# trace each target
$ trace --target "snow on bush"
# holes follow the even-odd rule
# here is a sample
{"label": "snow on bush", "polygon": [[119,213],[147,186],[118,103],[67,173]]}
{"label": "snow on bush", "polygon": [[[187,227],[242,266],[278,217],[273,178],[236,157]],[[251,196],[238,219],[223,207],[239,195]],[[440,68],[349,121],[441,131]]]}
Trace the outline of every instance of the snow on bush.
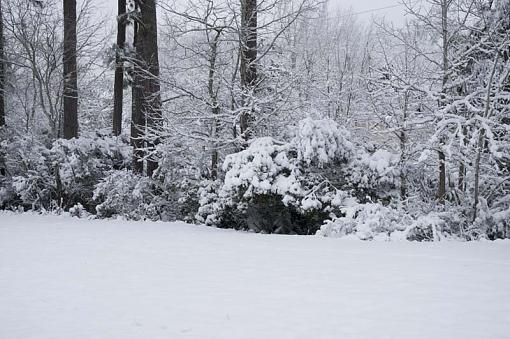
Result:
{"label": "snow on bush", "polygon": [[413,217],[402,208],[389,206],[385,206],[379,203],[370,203],[360,204],[352,201],[342,207],[343,216],[326,220],[320,229],[316,234],[320,236],[329,237],[352,237],[362,240],[398,240],[421,241],[439,241],[452,237],[452,232],[451,225],[455,224],[450,214],[443,212],[430,212],[426,214]]}
{"label": "snow on bush", "polygon": [[26,208],[30,208],[35,210],[61,208],[67,209],[79,204],[92,211],[95,204],[92,200],[92,194],[94,187],[110,170],[128,167],[131,161],[131,148],[126,140],[119,137],[113,137],[106,135],[95,134],[77,139],[66,140],[60,139],[55,141],[49,148],[29,137],[14,137],[6,152],[8,156],[8,170],[11,175],[9,185],[15,194],[14,198],[10,201],[11,205],[20,204]]}
{"label": "snow on bush", "polygon": [[317,233],[317,235],[328,237],[333,237],[354,236],[362,240],[383,239],[390,239],[393,232],[405,230],[406,215],[402,210],[396,209],[377,203],[372,203],[360,204],[352,201],[340,209],[345,215],[340,217],[334,217],[330,220],[326,220],[324,224]]}
{"label": "snow on bush", "polygon": [[101,176],[101,174],[113,169],[126,168],[130,166],[132,154],[132,149],[128,142],[120,137],[115,137],[99,135],[93,135],[69,140],[59,139],[54,142],[51,149],[52,159],[59,169],[60,175],[60,179],[64,185],[70,185],[74,182],[88,178]]}
{"label": "snow on bush", "polygon": [[50,151],[53,164],[58,171],[57,184],[61,186],[62,194],[65,198],[65,202],[67,206],[72,206],[79,203],[92,210],[95,204],[92,198],[94,187],[109,171],[116,170],[129,167],[131,163],[132,149],[128,142],[120,137],[116,137],[101,135],[93,135],[70,140],[60,139],[55,141]]}
{"label": "snow on bush", "polygon": [[152,204],[153,198],[153,189],[151,180],[148,177],[142,176],[127,170],[112,171],[112,172],[100,182],[97,185],[94,191],[93,199],[100,202],[96,207],[98,217],[105,218],[119,216],[127,217],[127,219],[138,220],[148,219],[159,220],[159,216]]}
{"label": "snow on bush", "polygon": [[368,153],[363,150],[358,150],[355,159],[349,165],[349,171],[345,173],[349,176],[348,182],[358,191],[358,198],[363,200],[368,196],[370,200],[374,201],[380,198],[386,198],[394,196],[397,194],[398,181],[400,172],[398,164],[398,156],[385,150],[376,150],[373,154]]}
{"label": "snow on bush", "polygon": [[489,236],[493,238],[510,238],[510,194],[497,199],[495,203],[493,204],[493,208],[489,211],[489,215],[493,215],[492,216],[494,223],[489,230],[490,235]]}
{"label": "snow on bush", "polygon": [[220,201],[218,198],[218,191],[221,183],[217,180],[214,181],[210,180],[205,180],[200,183],[198,190],[198,201],[199,207],[197,212],[195,216],[195,220],[200,223],[211,226],[216,225],[219,223],[217,212],[221,210]]}
{"label": "snow on bush", "polygon": [[5,196],[11,199],[3,204],[15,209],[19,205],[36,210],[41,209],[50,209],[54,205],[57,198],[55,178],[54,175],[55,169],[52,164],[50,150],[33,138],[29,137],[15,137],[6,145],[7,163],[7,169],[11,176],[9,181],[6,180],[7,192],[12,192],[14,195]]}
{"label": "snow on bush", "polygon": [[113,170],[105,178],[98,183],[95,187],[93,198],[97,204],[96,209],[97,216],[101,218],[108,218],[121,216],[130,220],[141,220],[164,221],[186,220],[188,216],[191,212],[187,210],[190,204],[187,200],[187,196],[175,191],[185,191],[187,186],[191,196],[196,194],[193,187],[188,187],[188,182],[184,180],[174,185],[159,180],[157,176],[152,178],[135,173],[129,170]]}
{"label": "snow on bush", "polygon": [[246,150],[226,156],[223,166],[225,173],[224,183],[220,191],[220,197],[224,198],[237,197],[242,200],[251,198],[255,195],[272,194],[281,195],[285,204],[295,201],[295,196],[301,194],[301,187],[297,177],[297,172],[296,161],[289,156],[289,144],[281,143],[269,137],[254,139]]}
{"label": "snow on bush", "polygon": [[[228,213],[228,219],[241,217],[239,224],[246,223],[258,231],[272,232],[278,230],[288,232],[315,232],[329,213],[336,211],[341,202],[352,197],[348,190],[369,188],[374,190],[386,182],[385,175],[393,174],[394,156],[387,152],[379,152],[369,155],[349,141],[349,133],[331,120],[320,120],[304,119],[298,123],[297,132],[289,142],[283,142],[267,137],[253,139],[247,149],[227,156],[223,165],[225,175],[223,185],[217,186],[205,185],[200,191],[198,221],[217,226],[225,225],[225,217]],[[360,166],[359,175],[354,183],[348,180],[352,175],[354,162]],[[267,219],[267,225],[262,225],[263,215],[273,215]],[[308,222],[308,226],[298,225],[301,221]],[[275,219],[283,224],[275,225]]]}
{"label": "snow on bush", "polygon": [[414,241],[438,241],[444,239],[446,235],[445,231],[447,223],[445,221],[444,217],[441,216],[441,213],[433,212],[424,215],[420,215],[417,219],[412,221],[408,227],[401,234],[404,239]]}
{"label": "snow on bush", "polygon": [[298,124],[296,135],[291,142],[292,147],[296,150],[298,160],[309,165],[313,163],[320,167],[335,160],[342,159],[349,159],[352,155],[354,148],[353,144],[347,140],[351,134],[332,120],[328,119],[318,120],[314,120],[310,118],[302,119]]}
{"label": "snow on bush", "polygon": [[85,209],[81,203],[77,203],[77,204],[70,208],[69,209],[69,215],[74,217],[83,218],[89,217],[91,214]]}

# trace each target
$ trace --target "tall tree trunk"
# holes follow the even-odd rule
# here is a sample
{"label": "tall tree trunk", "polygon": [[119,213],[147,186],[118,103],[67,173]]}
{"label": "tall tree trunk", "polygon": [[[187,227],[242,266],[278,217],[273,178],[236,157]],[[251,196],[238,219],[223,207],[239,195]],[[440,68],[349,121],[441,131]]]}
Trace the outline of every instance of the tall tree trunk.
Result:
{"label": "tall tree trunk", "polygon": [[[4,99],[5,91],[5,69],[4,50],[3,27],[3,17],[1,1],[0,2],[0,141],[2,141],[5,133],[3,130],[6,124],[5,115],[5,103]],[[5,158],[3,150],[4,149],[0,149],[0,175],[4,176],[6,174],[5,165]]]}
{"label": "tall tree trunk", "polygon": [[407,148],[408,138],[407,131],[409,100],[409,93],[405,92],[404,96],[403,119],[403,125],[401,129],[399,137],[400,147],[400,191],[401,201],[403,202],[407,200],[407,167]]}
{"label": "tall tree trunk", "polygon": [[485,136],[485,131],[483,128],[480,132],[477,144],[477,151],[475,160],[474,173],[474,187],[473,218],[473,222],[475,221],[478,215],[478,209],[479,199],[480,191],[479,193],[480,166],[481,156],[483,151]]}
{"label": "tall tree trunk", "polygon": [[211,167],[210,176],[212,180],[216,180],[218,175],[218,159],[219,161],[218,146],[216,140],[218,136],[219,122],[217,117],[220,113],[220,109],[217,96],[215,89],[215,82],[216,66],[218,43],[222,32],[218,29],[214,38],[210,43],[209,71],[208,78],[208,88],[209,98],[211,102],[211,108],[213,119],[211,129],[211,136],[213,140],[212,144],[211,161]]}
{"label": "tall tree trunk", "polygon": [[[465,149],[467,145],[468,140],[467,139],[467,135],[468,131],[466,126],[462,126],[462,144],[461,144],[463,148],[460,153],[461,161],[460,159],[459,166],[458,181],[457,188],[460,193],[466,192],[465,191],[465,180],[466,172],[465,157],[466,159],[465,153]],[[467,114],[464,115],[467,116]]]}
{"label": "tall tree trunk", "polygon": [[[145,117],[144,117],[140,106],[141,98],[141,88],[143,85],[143,79],[139,70],[140,64],[138,57],[135,57],[134,66],[132,90],[132,105],[131,128],[131,144],[133,148],[133,169],[136,173],[143,174],[143,157],[144,157],[142,149],[143,145],[143,140],[142,138],[145,131]],[[133,45],[137,47],[139,24],[135,21],[134,26]]]}
{"label": "tall tree trunk", "polygon": [[114,135],[120,135],[122,130],[123,99],[124,68],[123,63],[123,52],[125,44],[126,32],[126,20],[125,16],[126,12],[126,0],[118,0],[117,34],[117,46],[115,75],[114,90],[114,107],[112,120],[113,130],[112,129]]}
{"label": "tall tree trunk", "polygon": [[[243,105],[247,106],[253,98],[257,80],[257,69],[256,65],[257,53],[257,0],[241,0],[241,61],[240,65],[241,85],[244,94]],[[241,137],[246,141],[251,138],[250,125],[253,119],[252,113],[252,109],[245,108],[242,112],[240,118],[240,125]]]}
{"label": "tall tree trunk", "polygon": [[[139,112],[132,112],[140,119],[137,126],[142,133],[146,143],[147,148],[152,149],[157,145],[157,135],[162,123],[159,71],[158,47],[157,38],[157,27],[156,4],[155,0],[139,0],[138,4],[140,11],[140,23],[136,34],[135,47],[138,61],[135,79],[135,83],[138,93],[138,103],[132,107]],[[158,165],[158,163],[150,156],[147,161],[147,175],[152,176]]]}
{"label": "tall tree trunk", "polygon": [[5,91],[5,70],[4,49],[3,26],[3,15],[1,1],[0,2],[0,128],[4,127],[6,123],[5,118],[5,103],[4,99]]}
{"label": "tall tree trunk", "polygon": [[[448,8],[451,0],[441,0],[441,17],[442,39],[442,65],[443,69],[442,84],[442,93],[440,103],[440,107],[446,106],[446,87],[448,80],[448,40]],[[446,157],[443,148],[444,142],[445,142],[443,137],[441,137],[439,143],[438,157],[439,163],[439,173],[437,197],[438,201],[443,205],[446,193]]]}
{"label": "tall tree trunk", "polygon": [[77,43],[76,20],[76,0],[63,0],[64,18],[64,46],[63,57],[64,79],[64,95],[63,106],[64,114],[63,118],[64,122],[63,126],[64,138],[69,139],[78,136],[78,99],[77,76]]}

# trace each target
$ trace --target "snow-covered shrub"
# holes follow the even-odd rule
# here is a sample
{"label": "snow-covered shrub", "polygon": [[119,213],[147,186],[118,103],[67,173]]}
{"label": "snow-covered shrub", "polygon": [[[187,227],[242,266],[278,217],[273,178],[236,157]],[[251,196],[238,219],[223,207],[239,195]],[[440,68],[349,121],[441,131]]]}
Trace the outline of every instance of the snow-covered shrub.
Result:
{"label": "snow-covered shrub", "polygon": [[330,120],[316,120],[306,119],[298,123],[296,132],[290,142],[283,142],[267,137],[252,140],[248,148],[240,152],[227,156],[223,165],[225,175],[223,184],[219,188],[207,186],[200,190],[200,212],[197,219],[202,222],[222,227],[248,228],[260,232],[269,232],[311,234],[315,233],[324,220],[335,208],[333,202],[338,192],[344,192],[336,187],[345,182],[342,170],[355,154],[355,146],[347,140],[349,133]]}
{"label": "snow-covered shrub", "polygon": [[439,241],[445,237],[445,228],[448,226],[441,214],[436,212],[432,212],[425,215],[421,215],[408,226],[406,230],[404,230],[403,234],[407,240],[414,241]]}
{"label": "snow-covered shrub", "polygon": [[121,216],[134,220],[141,220],[145,219],[156,220],[160,219],[159,212],[153,204],[154,194],[155,189],[151,179],[128,170],[118,170],[112,172],[97,184],[94,192],[93,199],[99,203],[96,207],[97,216],[103,218]]}
{"label": "snow-covered shrub", "polygon": [[80,203],[88,210],[92,212],[94,210],[95,204],[92,197],[95,186],[109,171],[121,169],[130,167],[132,154],[132,149],[127,139],[120,137],[115,137],[97,134],[69,140],[61,139],[54,142],[50,152],[50,157],[52,164],[58,171],[58,175],[56,178],[57,189],[61,191],[64,207],[70,207]]}
{"label": "snow-covered shrub", "polygon": [[113,137],[105,135],[96,134],[77,139],[67,140],[60,139],[56,141],[49,147],[30,137],[13,137],[6,146],[8,178],[4,179],[5,185],[4,193],[15,193],[9,197],[9,201],[3,201],[3,205],[18,206],[34,210],[62,208],[67,209],[79,204],[93,213],[95,204],[92,200],[92,193],[96,184],[111,170],[129,167],[131,160],[131,148],[126,140],[120,137]]}
{"label": "snow-covered shrub", "polygon": [[287,204],[295,201],[295,197],[301,194],[301,185],[296,177],[297,173],[296,161],[290,157],[288,144],[278,142],[272,138],[266,137],[253,140],[249,147],[246,150],[227,156],[223,165],[225,176],[224,182],[219,195],[224,198],[231,199],[237,198],[241,200],[247,200],[257,195],[270,194],[276,194],[282,196],[283,203]]}
{"label": "snow-covered shrub", "polygon": [[385,206],[379,203],[371,203],[359,204],[350,199],[350,203],[341,208],[344,216],[336,217],[326,221],[316,235],[331,237],[354,236],[362,240],[381,239],[390,239],[392,235],[395,231],[403,231],[408,218],[403,210]]}
{"label": "snow-covered shrub", "polygon": [[177,193],[173,190],[178,189],[184,191],[186,187],[165,187],[159,180],[137,174],[129,170],[114,170],[95,186],[93,198],[98,205],[96,207],[97,216],[101,218],[106,218],[120,216],[130,220],[172,221],[177,219],[184,220],[187,215],[194,214],[194,208],[193,211],[180,210],[183,206],[187,206],[185,202],[180,202],[176,199]]}
{"label": "snow-covered shrub", "polygon": [[81,203],[79,203],[73,206],[74,207],[69,208],[69,215],[80,218],[85,218],[91,215],[90,214],[86,209],[85,209]]}
{"label": "snow-covered shrub", "polygon": [[15,203],[16,195],[10,182],[8,179],[4,177],[0,177],[0,208],[3,209],[8,209],[14,206],[15,206],[14,201]]}
{"label": "snow-covered shrub", "polygon": [[510,196],[498,198],[490,209],[487,200],[483,198],[479,198],[478,208],[478,212],[476,217],[472,224],[467,226],[463,233],[464,238],[471,240],[475,240],[481,238],[487,238],[493,240],[498,239],[502,239],[510,237]]}
{"label": "snow-covered shrub", "polygon": [[7,176],[4,180],[5,186],[5,194],[3,204],[12,208],[20,207],[37,210],[42,209],[50,209],[58,204],[59,200],[55,178],[55,168],[52,163],[50,150],[42,144],[31,137],[19,137],[15,136],[8,141],[4,141],[3,146],[6,151]]}
{"label": "snow-covered shrub", "polygon": [[197,191],[199,205],[198,210],[195,216],[195,220],[200,223],[210,226],[219,224],[218,215],[216,214],[223,209],[219,206],[220,202],[218,195],[218,193],[221,183],[219,180],[204,180],[199,184],[198,193]]}
{"label": "snow-covered shrub", "polygon": [[491,215],[493,220],[493,224],[487,228],[487,234],[490,239],[505,238],[510,238],[510,194],[498,198],[489,211],[489,215]]}
{"label": "snow-covered shrub", "polygon": [[346,174],[348,177],[347,181],[354,191],[357,198],[361,201],[376,201],[381,199],[387,201],[397,195],[397,191],[399,176],[399,171],[398,156],[385,150],[377,150],[373,153],[369,153],[363,150],[358,150],[355,159],[349,163],[348,170]]}
{"label": "snow-covered shrub", "polygon": [[284,231],[289,234],[293,218],[290,211],[302,194],[302,188],[298,178],[299,172],[297,161],[289,151],[290,144],[277,141],[271,138],[267,137],[253,140],[246,150],[227,156],[223,165],[225,176],[224,182],[218,192],[218,201],[208,204],[218,211],[213,210],[210,217],[206,216],[206,222],[216,222],[219,227],[249,228],[256,231],[271,233]]}
{"label": "snow-covered shrub", "polygon": [[193,222],[199,207],[198,199],[198,193],[200,182],[200,168],[196,164],[196,160],[189,151],[190,145],[174,142],[163,142],[156,147],[156,155],[158,162],[158,167],[152,178],[160,193],[158,197],[160,205],[164,205],[166,211],[165,216],[165,220],[180,220],[189,222]]}
{"label": "snow-covered shrub", "polygon": [[291,143],[292,147],[296,150],[298,161],[302,162],[308,165],[314,164],[319,167],[323,167],[326,164],[343,159],[350,159],[354,153],[354,146],[349,140],[350,134],[346,129],[342,128],[335,122],[329,119],[318,120],[314,120],[310,118],[302,119],[298,124],[297,132]]}
{"label": "snow-covered shrub", "polygon": [[389,206],[385,206],[379,203],[350,203],[341,208],[343,216],[326,220],[324,224],[316,234],[320,236],[331,237],[353,237],[363,240],[370,240],[374,239],[383,240],[435,241],[439,241],[446,238],[450,238],[455,234],[453,230],[458,227],[462,221],[456,220],[456,213],[446,213],[432,212],[414,217],[401,208]]}

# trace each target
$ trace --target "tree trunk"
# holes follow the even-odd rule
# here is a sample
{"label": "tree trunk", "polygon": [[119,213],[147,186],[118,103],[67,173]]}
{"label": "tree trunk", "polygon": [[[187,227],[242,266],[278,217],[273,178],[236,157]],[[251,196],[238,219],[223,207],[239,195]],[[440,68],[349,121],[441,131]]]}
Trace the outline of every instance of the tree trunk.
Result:
{"label": "tree trunk", "polygon": [[[5,115],[5,104],[4,100],[5,90],[5,69],[4,50],[3,27],[3,17],[1,1],[0,2],[0,141],[2,141],[5,133],[3,130],[6,124]],[[5,163],[5,158],[3,148],[0,151],[0,175],[4,176],[6,174]]]}
{"label": "tree trunk", "polygon": [[460,153],[461,159],[459,165],[458,182],[457,187],[458,185],[458,191],[461,193],[465,192],[465,177],[466,173],[465,156],[465,149],[467,145],[468,140],[467,139],[467,135],[468,131],[466,126],[463,126],[462,129],[463,136],[462,139],[462,144],[463,148]]}
{"label": "tree trunk", "polygon": [[4,100],[5,90],[5,70],[4,49],[3,26],[3,17],[1,1],[0,2],[0,128],[4,127],[6,123],[5,118],[5,104]]}
{"label": "tree trunk", "polygon": [[125,44],[126,30],[125,20],[126,8],[126,0],[118,0],[117,34],[117,46],[115,75],[114,90],[114,107],[112,121],[113,119],[113,135],[120,135],[122,131],[123,98],[124,69],[123,62],[123,52]]}
{"label": "tree trunk", "polygon": [[208,79],[208,88],[209,98],[211,102],[211,108],[213,119],[211,129],[211,136],[213,140],[212,144],[211,161],[211,167],[210,176],[212,180],[216,180],[218,175],[218,159],[219,161],[218,146],[216,140],[218,136],[219,122],[217,117],[220,112],[220,109],[217,96],[215,89],[215,83],[216,65],[218,44],[221,34],[221,30],[218,30],[214,38],[210,44],[209,70]]}
{"label": "tree trunk", "polygon": [[[257,78],[257,69],[256,65],[257,53],[257,0],[241,0],[241,61],[240,65],[241,85],[244,94],[243,105],[247,106],[253,99]],[[251,138],[250,126],[253,119],[253,110],[245,107],[242,112],[240,118],[240,125],[241,137],[246,141]]]}
{"label": "tree trunk", "polygon": [[[159,71],[158,47],[157,38],[157,27],[156,4],[155,0],[138,1],[140,12],[140,24],[138,27],[136,35],[135,46],[138,61],[136,66],[135,85],[137,93],[137,99],[138,103],[132,107],[139,112],[132,112],[140,120],[134,121],[145,140],[148,149],[153,149],[158,142],[157,135],[162,123]],[[147,175],[151,177],[159,164],[150,156],[147,161]]]}
{"label": "tree trunk", "polygon": [[474,170],[475,174],[474,179],[474,187],[473,218],[473,222],[476,220],[478,213],[477,214],[480,194],[479,189],[480,167],[481,155],[483,151],[483,147],[485,138],[485,131],[483,128],[480,132],[477,144],[477,151]]}
{"label": "tree trunk", "polygon": [[78,99],[77,76],[77,66],[76,53],[77,46],[76,19],[76,0],[63,0],[64,18],[64,44],[63,57],[64,79],[64,96],[63,105],[64,113],[63,118],[64,122],[63,126],[64,138],[70,139],[78,136]]}
{"label": "tree trunk", "polygon": [[[442,39],[442,65],[443,69],[442,86],[442,96],[439,104],[440,108],[446,106],[446,87],[448,80],[448,19],[448,12],[449,0],[441,0],[441,17]],[[443,148],[444,142],[444,138],[440,138],[438,154],[439,166],[439,175],[437,197],[438,201],[443,205],[446,193],[446,163],[445,165],[446,157]]]}
{"label": "tree trunk", "polygon": [[[141,89],[143,80],[139,71],[139,62],[137,56],[134,62],[134,66],[132,90],[132,105],[131,128],[131,144],[133,148],[133,168],[134,172],[141,174],[143,173],[143,150],[142,152],[143,142],[142,138],[145,131],[145,117],[144,117],[140,106],[141,94]],[[138,32],[138,23],[135,21],[134,26],[133,46],[137,46]]]}

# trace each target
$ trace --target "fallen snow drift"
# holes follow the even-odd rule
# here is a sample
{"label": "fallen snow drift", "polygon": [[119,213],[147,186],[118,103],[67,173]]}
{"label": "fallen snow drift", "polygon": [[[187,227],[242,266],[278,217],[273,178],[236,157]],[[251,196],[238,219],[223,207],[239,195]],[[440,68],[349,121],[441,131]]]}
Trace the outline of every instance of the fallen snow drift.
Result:
{"label": "fallen snow drift", "polygon": [[155,223],[81,220],[67,217],[24,215],[0,213],[0,338],[11,339],[169,338],[232,339],[335,338],[470,339],[510,337],[510,242],[455,243],[361,242],[317,237],[262,235],[215,229],[178,223]]}

